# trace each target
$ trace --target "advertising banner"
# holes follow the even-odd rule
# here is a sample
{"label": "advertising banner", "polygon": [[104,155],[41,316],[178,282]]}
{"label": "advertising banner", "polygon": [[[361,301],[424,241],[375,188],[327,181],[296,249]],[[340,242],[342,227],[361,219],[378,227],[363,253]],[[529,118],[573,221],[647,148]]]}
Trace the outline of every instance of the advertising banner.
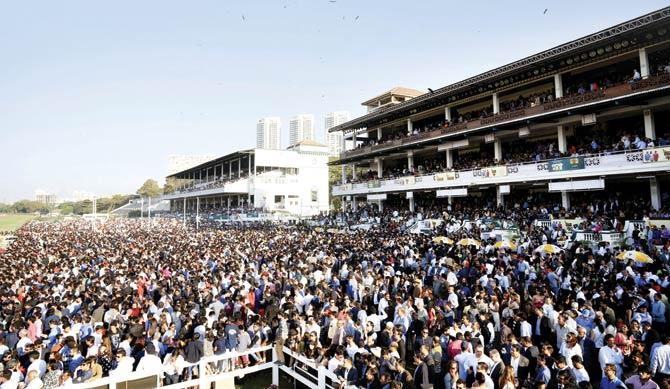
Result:
{"label": "advertising banner", "polygon": [[584,158],[585,157],[579,156],[575,157],[563,158],[552,160],[548,162],[548,171],[553,172],[558,172],[563,171],[585,169]]}
{"label": "advertising banner", "polygon": [[650,163],[670,160],[670,147],[664,147],[660,148],[647,149],[643,151],[643,163]]}
{"label": "advertising banner", "polygon": [[473,171],[473,176],[483,178],[491,178],[498,177],[507,176],[507,166],[494,166],[496,167],[485,168]]}
{"label": "advertising banner", "polygon": [[457,173],[455,172],[447,172],[443,173],[439,173],[435,175],[435,181],[441,182],[449,180],[454,180],[458,178]]}

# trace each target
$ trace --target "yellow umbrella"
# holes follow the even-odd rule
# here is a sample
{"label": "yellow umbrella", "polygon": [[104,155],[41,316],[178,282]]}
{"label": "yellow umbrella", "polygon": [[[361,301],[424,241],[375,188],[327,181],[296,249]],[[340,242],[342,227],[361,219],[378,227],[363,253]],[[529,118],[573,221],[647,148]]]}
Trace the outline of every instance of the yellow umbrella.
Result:
{"label": "yellow umbrella", "polygon": [[469,238],[464,238],[457,242],[457,245],[466,246],[474,246],[478,248],[480,247],[480,243],[477,240]]}
{"label": "yellow umbrella", "polygon": [[494,247],[499,248],[504,248],[512,250],[516,250],[517,249],[517,245],[515,243],[508,241],[504,240],[506,241],[499,241],[494,244]]}
{"label": "yellow umbrella", "polygon": [[562,250],[561,248],[555,245],[549,244],[544,244],[539,246],[533,251],[536,252],[541,252],[551,254],[561,252]]}
{"label": "yellow umbrella", "polygon": [[435,243],[439,243],[452,245],[454,243],[452,239],[442,236],[436,236],[438,237],[434,237],[432,241]]}
{"label": "yellow umbrella", "polygon": [[631,260],[640,263],[653,263],[653,259],[646,254],[639,251],[629,250],[627,251],[623,251],[615,257],[620,260]]}

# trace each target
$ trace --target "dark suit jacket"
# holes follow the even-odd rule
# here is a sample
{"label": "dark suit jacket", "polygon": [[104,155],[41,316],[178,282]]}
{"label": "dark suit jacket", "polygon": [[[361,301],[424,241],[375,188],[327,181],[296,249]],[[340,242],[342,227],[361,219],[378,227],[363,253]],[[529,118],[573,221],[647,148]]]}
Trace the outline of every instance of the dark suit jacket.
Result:
{"label": "dark suit jacket", "polygon": [[[349,384],[357,384],[359,378],[357,369],[353,366],[347,373],[344,367],[339,367],[336,373],[339,377],[343,377]],[[346,372],[346,376],[345,375]]]}
{"label": "dark suit jacket", "polygon": [[494,365],[491,371],[491,372],[490,376],[494,383],[494,387],[495,389],[499,389],[499,380],[501,376],[505,365],[502,361],[496,364],[498,365]]}
{"label": "dark suit jacket", "polygon": [[[550,342],[551,340],[552,331],[549,319],[544,315],[540,320],[536,315],[533,320],[530,322],[532,326],[533,335],[533,339],[536,345],[542,342]],[[540,321],[540,333],[536,333],[537,322],[538,318]]]}

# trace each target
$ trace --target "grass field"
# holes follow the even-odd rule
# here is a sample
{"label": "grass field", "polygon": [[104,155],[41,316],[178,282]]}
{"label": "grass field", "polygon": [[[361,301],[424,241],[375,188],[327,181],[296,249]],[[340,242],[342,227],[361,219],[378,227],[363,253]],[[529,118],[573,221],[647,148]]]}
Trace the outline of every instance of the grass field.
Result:
{"label": "grass field", "polygon": [[13,231],[17,229],[27,222],[37,217],[36,215],[30,214],[0,214],[0,231]]}

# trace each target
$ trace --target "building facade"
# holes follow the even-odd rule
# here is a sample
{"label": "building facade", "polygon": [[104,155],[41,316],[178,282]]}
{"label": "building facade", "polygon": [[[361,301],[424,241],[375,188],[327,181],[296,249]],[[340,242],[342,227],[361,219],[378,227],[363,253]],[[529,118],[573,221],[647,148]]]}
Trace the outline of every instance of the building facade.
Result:
{"label": "building facade", "polygon": [[36,190],[35,193],[35,201],[41,204],[44,204],[48,206],[54,206],[58,204],[58,199],[56,194],[47,192],[43,190]]}
{"label": "building facade", "polygon": [[311,216],[329,210],[328,161],[328,150],[326,146],[310,140],[304,140],[285,150],[258,148],[234,152],[200,165],[174,174],[166,178],[175,183],[177,190],[164,198],[171,201],[171,210],[180,211],[185,207],[189,211],[194,211],[198,206],[201,211],[241,207],[269,212],[281,212],[299,216]]}
{"label": "building facade", "polygon": [[343,140],[343,132],[328,132],[332,128],[347,122],[351,119],[350,113],[347,111],[334,111],[326,114],[324,119],[325,137],[328,141],[329,154],[332,156],[338,156],[343,150],[342,146]]}
{"label": "building facade", "polygon": [[259,120],[257,123],[257,138],[256,147],[263,149],[273,149],[277,150],[281,149],[281,119],[278,117],[267,117]]}
{"label": "building facade", "polygon": [[[413,211],[418,200],[435,203],[480,200],[504,207],[514,206],[529,196],[545,196],[568,210],[572,200],[596,190],[608,197],[631,190],[656,210],[662,207],[662,194],[670,190],[670,11],[668,7],[430,92],[381,107],[385,95],[365,102],[368,114],[329,129],[330,133],[344,132],[341,144],[344,149],[333,164],[342,166],[342,183],[333,188],[333,195],[341,196],[345,205],[355,209],[360,201],[371,202],[383,208],[385,203],[404,204]],[[361,178],[360,168],[368,172]]]}
{"label": "building facade", "polygon": [[167,175],[171,175],[180,171],[185,170],[189,168],[206,162],[217,157],[209,155],[169,155],[168,160]]}
{"label": "building facade", "polygon": [[292,146],[303,140],[315,140],[314,119],[314,115],[310,114],[301,114],[291,118],[289,122],[289,146]]}

